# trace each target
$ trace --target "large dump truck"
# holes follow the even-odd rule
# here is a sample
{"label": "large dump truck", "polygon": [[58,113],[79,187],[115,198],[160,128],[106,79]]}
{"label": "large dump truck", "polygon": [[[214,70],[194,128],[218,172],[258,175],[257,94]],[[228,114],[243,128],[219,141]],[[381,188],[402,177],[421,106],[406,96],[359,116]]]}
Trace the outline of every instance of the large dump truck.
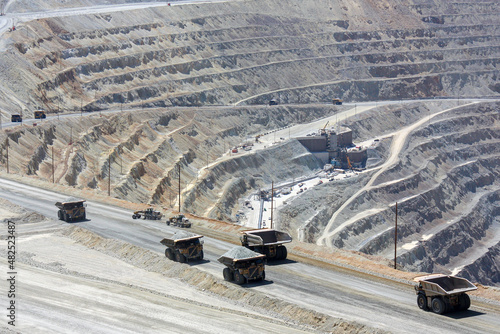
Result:
{"label": "large dump truck", "polygon": [[164,214],[160,213],[162,212],[156,211],[152,208],[146,208],[148,209],[135,211],[132,216],[133,219],[139,219],[142,217],[143,219],[156,220],[160,220]]}
{"label": "large dump truck", "polygon": [[244,284],[251,280],[265,280],[265,255],[252,251],[244,246],[236,246],[218,258],[218,261],[222,263],[227,267],[223,269],[223,276],[226,281],[234,282],[240,285]]}
{"label": "large dump truck", "polygon": [[45,119],[46,117],[45,111],[40,109],[35,111],[34,112],[34,118],[37,119]]}
{"label": "large dump truck", "polygon": [[11,115],[11,122],[22,122],[22,116],[18,114],[15,114]]}
{"label": "large dump truck", "polygon": [[167,225],[171,225],[179,227],[187,228],[191,227],[191,223],[188,218],[186,218],[183,214],[179,214],[179,215],[171,217],[168,219],[167,219],[166,223]]}
{"label": "large dump truck", "polygon": [[242,235],[240,239],[243,246],[253,251],[266,255],[267,259],[272,260],[284,260],[287,256],[287,248],[282,244],[291,242],[292,238],[288,233],[274,230],[275,229],[256,229],[254,230],[249,230],[241,231]]}
{"label": "large dump truck", "polygon": [[434,313],[441,314],[452,311],[462,311],[467,310],[470,306],[470,299],[466,292],[476,290],[476,286],[465,278],[440,274],[433,274],[414,278],[414,281],[418,283],[415,287],[417,295],[417,303],[420,309],[425,310],[432,310]]}
{"label": "large dump truck", "polygon": [[55,205],[58,209],[58,219],[68,222],[78,220],[86,220],[86,209],[84,204],[85,200],[83,200],[72,198],[66,200],[61,202],[56,202]]}
{"label": "large dump truck", "polygon": [[168,247],[165,251],[165,256],[171,260],[176,261],[182,263],[188,262],[190,260],[202,260],[204,256],[203,249],[203,240],[200,240],[203,236],[184,231],[178,231],[170,238],[165,238],[160,241],[161,245],[162,244]]}

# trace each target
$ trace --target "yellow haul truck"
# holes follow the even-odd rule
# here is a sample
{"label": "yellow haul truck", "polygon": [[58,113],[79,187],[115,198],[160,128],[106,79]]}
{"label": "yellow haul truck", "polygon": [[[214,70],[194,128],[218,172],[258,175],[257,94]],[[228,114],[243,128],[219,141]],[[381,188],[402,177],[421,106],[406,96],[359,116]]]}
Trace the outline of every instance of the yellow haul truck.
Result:
{"label": "yellow haul truck", "polygon": [[70,198],[62,202],[56,202],[55,205],[58,209],[58,219],[63,220],[67,222],[78,220],[86,220],[86,209],[84,204],[85,200],[82,200]]}
{"label": "yellow haul truck", "polygon": [[266,255],[268,260],[284,260],[287,256],[287,248],[282,244],[291,242],[292,238],[288,233],[279,231],[272,229],[256,229],[252,230],[246,230],[241,232],[242,234],[240,240],[243,246],[253,251]]}
{"label": "yellow haul truck", "polygon": [[465,278],[440,274],[433,274],[414,278],[414,281],[418,283],[415,287],[417,295],[417,303],[420,309],[425,310],[432,310],[434,313],[441,314],[452,311],[462,311],[467,310],[470,306],[470,299],[466,292],[476,290],[476,286]]}
{"label": "yellow haul truck", "polygon": [[40,109],[35,111],[34,112],[34,118],[37,119],[45,119],[46,117],[45,111]]}
{"label": "yellow haul truck", "polygon": [[226,281],[234,282],[240,285],[247,283],[250,280],[265,280],[265,255],[252,251],[244,246],[236,246],[217,259],[227,267],[223,269],[223,276]]}
{"label": "yellow haul truck", "polygon": [[204,256],[203,249],[203,240],[200,240],[203,236],[184,231],[178,231],[170,238],[165,238],[160,241],[161,245],[162,244],[168,247],[165,251],[165,256],[171,260],[176,261],[182,263],[188,262],[190,260],[202,260]]}

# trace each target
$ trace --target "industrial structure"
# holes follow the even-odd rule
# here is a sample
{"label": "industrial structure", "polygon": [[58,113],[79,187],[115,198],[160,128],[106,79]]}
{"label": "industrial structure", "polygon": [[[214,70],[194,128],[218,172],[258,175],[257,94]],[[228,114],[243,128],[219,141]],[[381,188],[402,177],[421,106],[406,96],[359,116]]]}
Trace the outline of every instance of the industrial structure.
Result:
{"label": "industrial structure", "polygon": [[297,140],[315,156],[326,164],[331,164],[335,167],[347,169],[358,168],[364,168],[368,157],[366,148],[355,146],[352,141],[352,130],[346,127],[341,127],[336,131],[332,128],[327,129],[328,122],[318,133],[304,137],[298,137]]}

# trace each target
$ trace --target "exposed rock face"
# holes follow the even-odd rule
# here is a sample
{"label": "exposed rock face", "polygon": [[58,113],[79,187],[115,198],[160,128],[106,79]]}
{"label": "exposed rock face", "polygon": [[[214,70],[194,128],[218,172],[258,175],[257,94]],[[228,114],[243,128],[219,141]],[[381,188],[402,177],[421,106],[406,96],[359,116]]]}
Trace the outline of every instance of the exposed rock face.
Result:
{"label": "exposed rock face", "polygon": [[[408,133],[398,159],[388,166],[380,163],[354,178],[341,182],[324,184],[322,193],[307,193],[280,211],[280,221],[286,226],[299,231],[298,236],[309,242],[319,242],[327,245],[355,250],[391,258],[394,250],[395,205],[398,201],[398,265],[409,270],[433,272],[459,272],[465,264],[464,273],[475,280],[489,284],[498,284],[498,267],[492,266],[479,270],[480,266],[496,259],[500,237],[499,213],[500,165],[500,116],[498,103],[485,103],[454,107],[440,106],[444,111]],[[393,128],[405,129],[400,122],[405,122],[408,126],[434,109],[431,105],[405,108],[385,107],[385,111],[365,115],[359,120],[350,125],[361,139],[369,133],[380,135],[393,132]],[[397,132],[388,136],[394,142],[399,137]]]}
{"label": "exposed rock face", "polygon": [[[321,163],[296,141],[289,141],[279,146],[243,156],[223,156],[234,146],[254,138],[254,134],[265,132],[299,121],[309,121],[335,112],[339,108],[332,106],[317,106],[291,109],[287,107],[276,107],[271,110],[266,107],[235,107],[222,110],[189,108],[183,109],[127,112],[101,117],[96,114],[91,116],[50,120],[31,128],[20,128],[8,134],[10,172],[35,176],[51,182],[53,164],[55,182],[81,188],[87,187],[100,191],[107,191],[109,176],[113,196],[135,202],[155,204],[173,208],[177,205],[179,169],[181,173],[182,205],[184,210],[200,215],[232,221],[237,210],[238,199],[276,180],[297,177],[322,168]],[[1,133],[0,138],[1,148],[0,163],[6,165],[6,133]]]}
{"label": "exposed rock face", "polygon": [[[15,48],[13,53],[2,53],[2,76],[8,84],[0,106],[21,107],[31,114],[33,105],[43,105],[47,109],[94,110],[124,105],[148,107],[216,105],[237,103],[262,104],[274,98],[280,103],[305,103],[328,102],[333,97],[342,97],[346,100],[394,100],[438,96],[464,97],[471,96],[491,96],[499,93],[499,60],[498,17],[500,10],[497,2],[461,2],[404,0],[393,4],[369,0],[357,1],[282,1],[252,1],[164,7],[106,14],[36,20],[27,24],[28,35],[20,29],[11,34]],[[94,1],[71,1],[63,3],[25,3],[18,1],[8,6],[11,12],[43,9],[35,7],[89,5]]]}

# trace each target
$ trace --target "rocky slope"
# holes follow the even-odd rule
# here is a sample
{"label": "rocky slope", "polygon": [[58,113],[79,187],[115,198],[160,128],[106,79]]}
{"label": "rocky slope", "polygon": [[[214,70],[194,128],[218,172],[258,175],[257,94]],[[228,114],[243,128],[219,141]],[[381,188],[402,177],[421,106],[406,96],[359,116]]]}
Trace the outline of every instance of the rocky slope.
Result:
{"label": "rocky slope", "polygon": [[[245,1],[195,5],[166,6],[134,11],[36,20],[28,22],[9,35],[13,47],[10,52],[1,55],[2,79],[9,84],[3,88],[2,107],[31,114],[34,107],[41,105],[52,111],[74,109],[94,110],[124,105],[133,106],[214,105],[240,103],[261,104],[274,97],[281,103],[328,102],[333,97],[359,101],[441,96],[491,96],[499,93],[498,73],[499,37],[498,16],[500,11],[497,2],[477,1],[460,2],[405,0],[394,3],[366,0],[354,3],[350,1],[302,1],[286,0],[277,2]],[[8,9],[13,12],[37,6],[14,2]],[[70,1],[64,5],[91,5],[92,1]]]}
{"label": "rocky slope", "polygon": [[[346,180],[322,185],[320,190],[302,195],[289,205],[281,210],[280,222],[292,229],[302,231],[304,240],[392,258],[394,249],[395,206],[398,202],[398,265],[408,270],[459,272],[465,266],[462,274],[487,284],[498,284],[498,266],[489,264],[497,262],[500,238],[499,221],[499,160],[500,118],[498,103],[482,103],[448,108],[444,105],[440,105],[445,111],[432,118],[410,133],[405,141],[398,160],[383,170],[383,165],[373,166],[357,176]],[[425,120],[437,106],[427,108],[416,104],[413,108],[385,107],[384,112],[362,115],[366,119],[350,124],[361,138],[370,133],[385,137],[377,149],[386,153],[391,145],[396,139],[396,129],[414,123],[420,116]]]}

